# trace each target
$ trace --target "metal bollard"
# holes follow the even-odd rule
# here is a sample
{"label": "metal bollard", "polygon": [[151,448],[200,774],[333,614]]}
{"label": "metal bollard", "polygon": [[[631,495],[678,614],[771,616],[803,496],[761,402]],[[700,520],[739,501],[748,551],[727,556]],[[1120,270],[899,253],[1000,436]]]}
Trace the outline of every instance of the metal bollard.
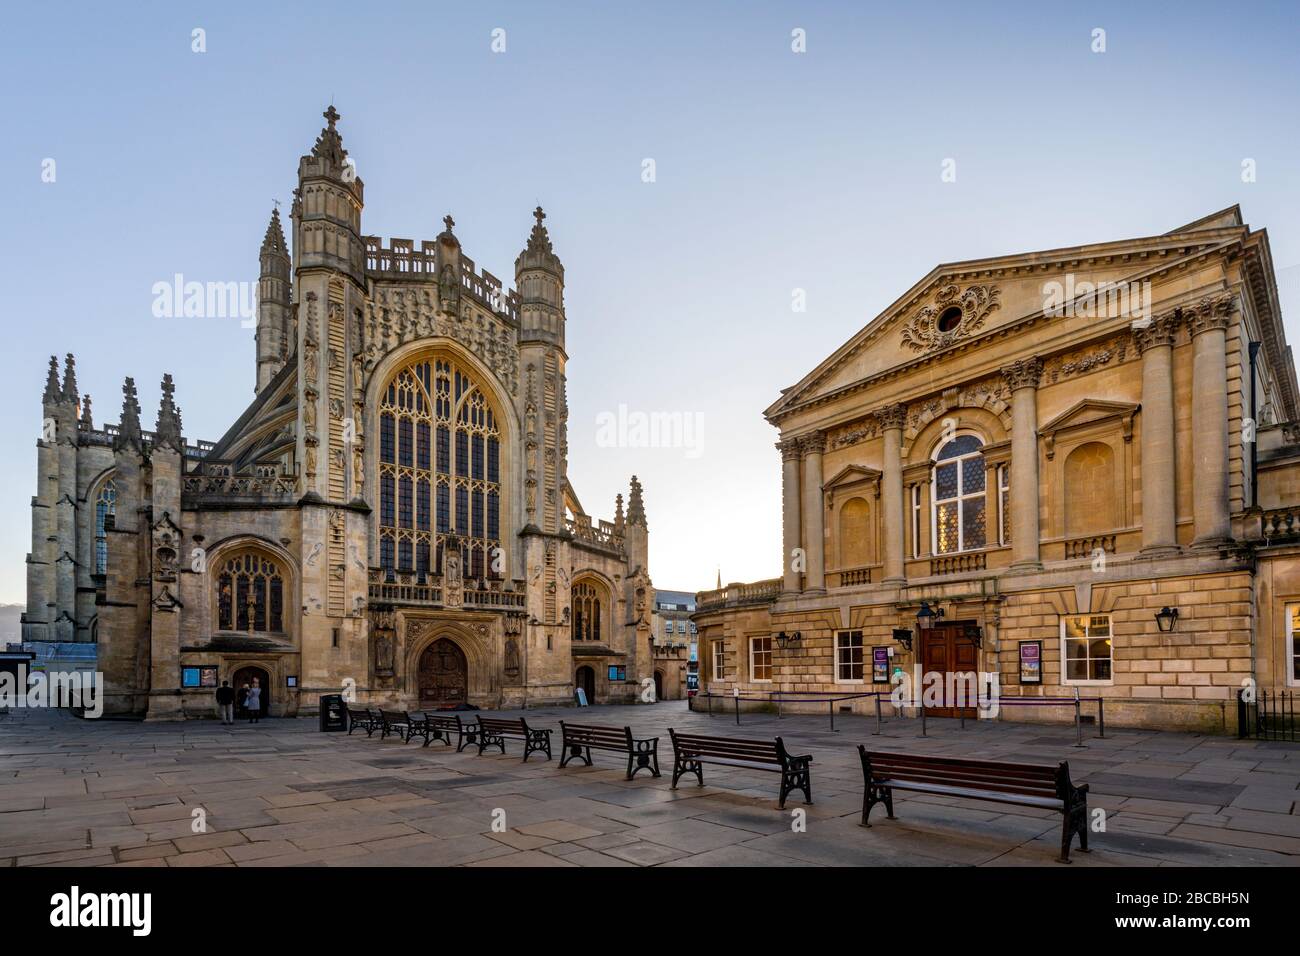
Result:
{"label": "metal bollard", "polygon": [[922,727],[922,737],[927,737],[926,712],[924,702],[922,701],[920,707]]}
{"label": "metal bollard", "polygon": [[1104,739],[1105,735],[1104,714],[1104,700],[1100,695],[1097,699],[1098,711],[1098,715],[1099,737]]}
{"label": "metal bollard", "polygon": [[1074,747],[1084,747],[1082,740],[1081,711],[1081,705],[1080,701],[1077,697],[1074,703],[1075,709],[1075,715],[1076,733],[1077,741]]}
{"label": "metal bollard", "polygon": [[876,725],[876,729],[873,735],[881,735],[881,704],[880,697],[877,693],[875,697]]}
{"label": "metal bollard", "polygon": [[740,724],[740,718],[739,703],[740,699],[738,696],[733,698],[735,702],[735,720],[738,727]]}

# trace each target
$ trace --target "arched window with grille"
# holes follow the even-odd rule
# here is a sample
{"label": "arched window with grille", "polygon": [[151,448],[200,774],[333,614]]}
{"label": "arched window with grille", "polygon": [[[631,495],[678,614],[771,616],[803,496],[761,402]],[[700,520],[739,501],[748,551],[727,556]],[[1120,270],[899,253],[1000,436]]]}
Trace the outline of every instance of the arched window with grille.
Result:
{"label": "arched window with grille", "polygon": [[501,575],[493,569],[495,550],[501,546],[501,440],[500,421],[483,388],[468,371],[446,356],[416,360],[397,370],[381,392],[379,412],[379,559],[384,572],[398,571],[429,575],[441,567],[442,551],[450,538],[460,544],[464,573],[471,578],[495,578]]}
{"label": "arched window with grille", "polygon": [[117,494],[116,485],[110,477],[101,484],[95,503],[94,573],[101,576],[106,575],[108,557],[107,530],[114,528]]}
{"label": "arched window with grille", "polygon": [[962,433],[943,443],[934,453],[932,475],[932,523],[935,554],[943,554],[985,548],[987,541],[987,518],[986,465],[982,451],[983,441],[974,434]]}
{"label": "arched window with grille", "polygon": [[573,641],[600,641],[602,637],[602,601],[605,597],[604,589],[588,578],[574,584],[571,597],[572,637]]}
{"label": "arched window with grille", "polygon": [[222,561],[217,579],[217,607],[218,629],[223,631],[262,632],[278,633],[284,631],[285,580],[278,561],[256,551],[245,551]]}

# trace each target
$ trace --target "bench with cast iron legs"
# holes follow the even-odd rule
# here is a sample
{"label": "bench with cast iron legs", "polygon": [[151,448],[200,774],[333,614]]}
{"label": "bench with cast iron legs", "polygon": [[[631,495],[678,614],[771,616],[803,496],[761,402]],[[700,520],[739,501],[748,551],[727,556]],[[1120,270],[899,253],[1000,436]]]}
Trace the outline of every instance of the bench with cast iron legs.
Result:
{"label": "bench with cast iron legs", "polygon": [[[424,739],[423,746],[427,747],[431,741],[441,740],[450,745],[455,745],[458,753],[462,751],[465,746],[476,743],[479,728],[473,723],[463,724],[459,714],[445,715],[423,712],[412,712],[410,716],[410,722],[407,740],[418,735]],[[453,732],[456,736],[456,741],[451,740]]]}
{"label": "bench with cast iron legs", "polygon": [[406,713],[381,709],[381,739],[385,739],[390,733],[395,734],[404,741],[408,738],[410,726],[410,716]]}
{"label": "bench with cast iron legs", "polygon": [[382,726],[382,718],[379,711],[373,708],[359,709],[344,704],[348,721],[348,735],[350,736],[353,730],[359,728],[364,729],[369,737]]}
{"label": "bench with cast iron legs", "polygon": [[870,751],[859,745],[864,781],[862,825],[869,828],[869,813],[875,804],[884,803],[888,819],[893,819],[892,790],[901,790],[1019,805],[1060,812],[1063,816],[1059,862],[1069,863],[1069,853],[1074,834],[1079,834],[1081,852],[1088,852],[1087,785],[1075,786],[1070,780],[1068,763],[1063,761],[1055,766],[985,761]]}
{"label": "bench with cast iron legs", "polygon": [[794,756],[787,753],[782,737],[776,737],[774,741],[716,737],[691,734],[679,734],[670,728],[669,733],[674,746],[675,762],[672,785],[675,790],[680,777],[687,773],[694,773],[703,787],[702,765],[706,763],[782,773],[779,808],[783,810],[788,796],[793,790],[803,790],[806,804],[812,804],[810,776],[811,755]]}
{"label": "bench with cast iron legs", "polygon": [[553,730],[529,728],[524,718],[503,719],[480,716],[478,720],[479,733],[478,752],[480,757],[488,746],[497,746],[505,754],[505,739],[508,737],[523,740],[525,747],[523,760],[525,763],[533,752],[544,752],[548,760],[552,758],[550,736]]}
{"label": "bench with cast iron legs", "polygon": [[588,767],[592,765],[591,750],[596,749],[625,753],[627,757],[626,779],[631,780],[640,769],[649,769],[655,778],[660,776],[657,758],[657,738],[634,739],[630,727],[616,727],[567,723],[561,720],[562,742],[562,755],[559,767],[564,768],[570,759],[583,759]]}

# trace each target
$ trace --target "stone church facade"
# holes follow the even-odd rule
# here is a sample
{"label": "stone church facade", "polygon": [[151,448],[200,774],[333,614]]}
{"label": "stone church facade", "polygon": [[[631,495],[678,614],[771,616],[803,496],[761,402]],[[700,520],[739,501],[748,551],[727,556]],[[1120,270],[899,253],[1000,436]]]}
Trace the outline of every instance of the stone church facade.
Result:
{"label": "stone church facade", "polygon": [[[1235,729],[1238,690],[1288,691],[1300,684],[1300,424],[1295,371],[1283,329],[1267,232],[1250,229],[1235,206],[1162,235],[938,266],[767,409],[766,417],[780,432],[784,565],[781,577],[704,592],[696,596],[702,683],[716,693],[815,695],[889,692],[894,674],[977,672],[996,674],[1002,698],[1104,697],[1107,721],[1154,726]],[[1072,708],[1003,706],[1003,719],[1063,719]],[[944,696],[939,714],[956,715],[960,701]],[[874,714],[874,700],[863,698],[846,705]],[[919,626],[922,609],[937,614],[929,631]]]}
{"label": "stone church facade", "polygon": [[652,673],[653,603],[642,487],[633,476],[626,507],[619,494],[613,520],[595,520],[585,512],[568,478],[564,274],[538,207],[510,289],[464,254],[450,218],[433,241],[382,240],[362,233],[364,187],[344,149],[332,105],[315,146],[299,162],[288,243],[275,210],[260,251],[255,398],[218,442],[187,441],[168,375],[154,429],[146,432],[132,379],[126,380],[119,424],[98,426],[76,384],[74,358],[51,363],[44,397],[23,641],[94,644],[106,684],[106,712],[160,719],[212,714],[213,683],[259,679],[273,716],[311,712],[324,692],[405,707],[513,707],[571,702],[578,686],[595,702],[643,700]]}

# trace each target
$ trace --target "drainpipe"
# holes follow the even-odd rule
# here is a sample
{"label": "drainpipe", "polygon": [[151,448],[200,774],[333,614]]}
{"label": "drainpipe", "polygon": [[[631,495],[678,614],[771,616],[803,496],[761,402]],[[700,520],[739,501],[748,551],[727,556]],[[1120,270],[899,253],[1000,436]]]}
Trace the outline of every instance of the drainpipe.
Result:
{"label": "drainpipe", "polygon": [[[1250,377],[1250,416],[1253,427],[1252,436],[1255,440],[1250,443],[1251,509],[1258,510],[1258,421],[1256,375],[1258,355],[1262,343],[1252,340],[1248,345]],[[1252,601],[1251,644],[1251,668],[1250,673],[1257,693],[1260,681],[1257,671],[1258,612],[1257,601]],[[1227,721],[1227,714],[1225,709],[1225,724]]]}

